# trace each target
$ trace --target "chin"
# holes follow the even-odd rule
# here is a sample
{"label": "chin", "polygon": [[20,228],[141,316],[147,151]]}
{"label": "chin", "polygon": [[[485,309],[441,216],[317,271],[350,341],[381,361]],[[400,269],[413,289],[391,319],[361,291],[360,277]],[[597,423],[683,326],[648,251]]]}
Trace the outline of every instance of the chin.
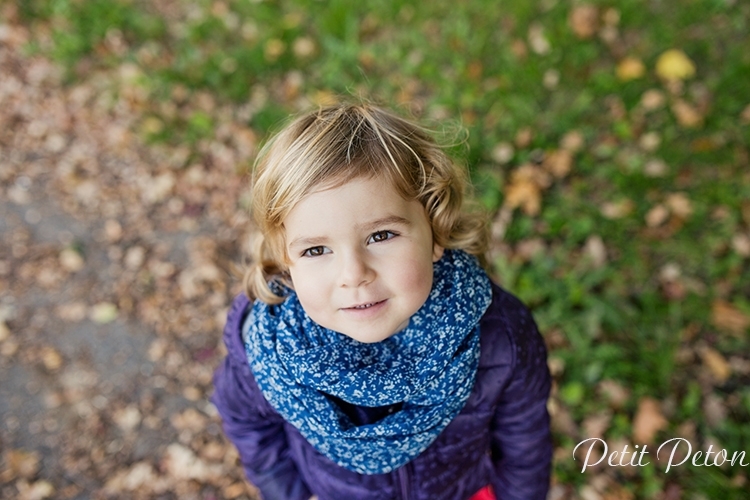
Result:
{"label": "chin", "polygon": [[380,342],[390,337],[395,333],[379,332],[371,332],[364,334],[360,331],[355,335],[345,332],[340,332],[343,334],[357,341],[362,343],[369,344]]}

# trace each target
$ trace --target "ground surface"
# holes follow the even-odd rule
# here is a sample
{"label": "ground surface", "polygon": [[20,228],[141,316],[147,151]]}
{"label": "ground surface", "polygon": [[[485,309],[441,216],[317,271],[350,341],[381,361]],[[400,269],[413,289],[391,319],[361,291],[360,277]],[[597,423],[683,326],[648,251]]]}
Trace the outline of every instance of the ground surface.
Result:
{"label": "ground surface", "polygon": [[[89,86],[63,88],[59,70],[45,59],[22,57],[19,50],[26,37],[23,28],[11,28],[0,45],[0,183],[0,316],[0,448],[4,464],[0,478],[0,498],[84,498],[143,496],[193,498],[252,498],[252,489],[243,483],[234,452],[222,440],[218,421],[208,401],[211,374],[220,357],[221,317],[233,292],[227,262],[238,260],[239,238],[227,229],[244,222],[234,211],[241,181],[231,168],[214,168],[210,176],[198,167],[176,174],[167,160],[155,158],[132,141],[126,129],[130,113],[127,104],[118,113],[98,112],[92,103],[102,92]],[[213,198],[204,190],[220,180],[224,188]],[[196,205],[171,201],[175,192],[182,192],[181,199],[196,199]]]}

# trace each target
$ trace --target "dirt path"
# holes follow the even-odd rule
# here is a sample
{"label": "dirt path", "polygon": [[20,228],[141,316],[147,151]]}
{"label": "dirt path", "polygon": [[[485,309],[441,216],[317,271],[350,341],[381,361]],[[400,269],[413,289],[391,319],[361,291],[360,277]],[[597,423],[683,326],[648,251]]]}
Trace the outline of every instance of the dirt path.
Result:
{"label": "dirt path", "polygon": [[[23,27],[5,23],[0,28],[0,267],[0,498],[41,499],[136,498],[253,498],[252,488],[244,484],[234,450],[224,442],[210,397],[212,371],[221,358],[220,329],[231,296],[240,290],[230,271],[246,235],[247,219],[238,209],[243,183],[236,170],[252,149],[254,135],[228,114],[222,125],[236,139],[206,143],[203,154],[189,156],[183,148],[147,148],[132,131],[143,118],[143,96],[128,66],[93,75],[74,86],[63,86],[61,70],[45,59],[22,55],[29,36]],[[237,147],[237,137],[245,137],[244,149]]]}

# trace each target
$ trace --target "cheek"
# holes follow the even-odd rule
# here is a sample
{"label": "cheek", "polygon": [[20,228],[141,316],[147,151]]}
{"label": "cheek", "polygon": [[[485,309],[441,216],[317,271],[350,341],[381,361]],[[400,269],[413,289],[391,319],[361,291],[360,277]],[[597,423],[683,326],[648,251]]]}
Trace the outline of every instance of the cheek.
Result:
{"label": "cheek", "polygon": [[399,285],[401,289],[408,292],[414,302],[420,302],[419,306],[425,301],[432,287],[433,275],[433,266],[431,260],[417,259],[406,263],[394,277],[398,280]]}
{"label": "cheek", "polygon": [[324,291],[326,287],[323,278],[308,270],[300,269],[293,266],[289,271],[294,289],[303,307],[308,314],[321,306],[324,301],[323,298],[325,296]]}

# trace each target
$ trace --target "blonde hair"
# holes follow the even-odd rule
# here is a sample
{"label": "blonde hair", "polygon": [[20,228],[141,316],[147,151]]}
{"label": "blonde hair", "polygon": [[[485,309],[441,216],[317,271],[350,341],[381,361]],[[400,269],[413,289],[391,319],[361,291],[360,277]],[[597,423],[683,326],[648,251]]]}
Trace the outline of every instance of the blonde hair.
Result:
{"label": "blonde hair", "polygon": [[485,253],[488,245],[488,224],[484,213],[464,211],[464,192],[468,183],[464,171],[451,161],[430,135],[418,125],[381,108],[368,104],[340,104],[322,108],[293,120],[263,147],[257,158],[252,178],[252,211],[258,230],[251,247],[251,260],[244,279],[247,296],[271,304],[279,303],[284,299],[268,285],[273,281],[291,287],[288,277],[288,258],[285,248],[283,222],[294,206],[308,194],[320,186],[336,187],[356,178],[382,177],[391,183],[405,199],[418,201],[425,207],[436,244],[448,249],[461,249],[478,257],[482,264],[486,265]]}

